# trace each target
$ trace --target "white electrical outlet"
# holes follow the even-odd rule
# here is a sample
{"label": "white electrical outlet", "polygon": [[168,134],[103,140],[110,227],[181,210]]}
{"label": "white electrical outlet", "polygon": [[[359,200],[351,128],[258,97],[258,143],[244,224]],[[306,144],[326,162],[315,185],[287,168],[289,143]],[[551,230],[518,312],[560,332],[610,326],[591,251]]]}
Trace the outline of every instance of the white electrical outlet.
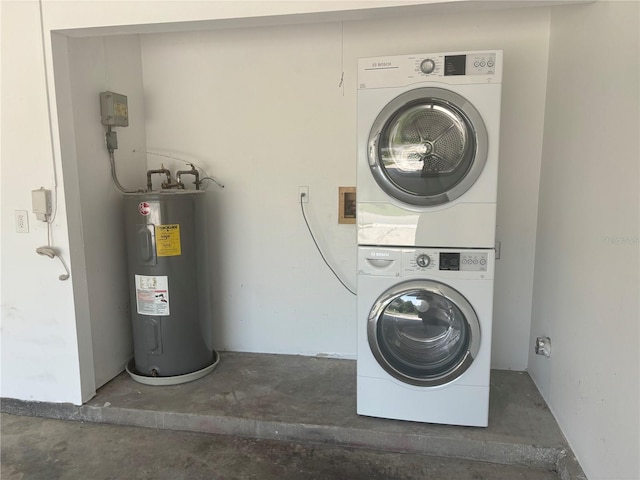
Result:
{"label": "white electrical outlet", "polygon": [[298,202],[302,201],[304,203],[308,203],[309,201],[309,187],[307,186],[299,186],[298,193]]}
{"label": "white electrical outlet", "polygon": [[28,216],[28,211],[24,210],[15,210],[15,228],[17,233],[29,233]]}

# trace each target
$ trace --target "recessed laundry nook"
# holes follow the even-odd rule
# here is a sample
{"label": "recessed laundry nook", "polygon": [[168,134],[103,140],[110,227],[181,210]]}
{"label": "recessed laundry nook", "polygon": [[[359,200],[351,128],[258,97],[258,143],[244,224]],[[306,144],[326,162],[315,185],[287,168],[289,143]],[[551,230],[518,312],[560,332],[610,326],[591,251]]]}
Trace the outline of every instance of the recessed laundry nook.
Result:
{"label": "recessed laundry nook", "polygon": [[[639,71],[639,5],[635,2],[579,1],[546,2],[404,1],[198,2],[2,2],[2,297],[2,412],[134,426],[327,445],[493,463],[573,479],[637,478],[639,375],[638,320],[638,145]],[[602,168],[602,136],[607,137],[617,174]],[[615,64],[617,69],[589,68],[595,57]],[[601,121],[593,122],[593,98]]]}

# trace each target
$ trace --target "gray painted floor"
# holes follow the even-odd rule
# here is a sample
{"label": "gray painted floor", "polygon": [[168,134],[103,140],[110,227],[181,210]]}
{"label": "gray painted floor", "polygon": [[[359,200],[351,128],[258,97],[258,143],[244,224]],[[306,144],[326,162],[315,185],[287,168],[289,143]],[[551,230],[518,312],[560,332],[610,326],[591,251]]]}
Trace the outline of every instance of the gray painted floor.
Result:
{"label": "gray painted floor", "polygon": [[368,450],[305,443],[305,444],[190,433],[130,427],[64,421],[2,414],[2,450],[0,475],[3,480],[110,479],[196,480],[200,479],[323,480],[343,479],[358,480],[391,479],[414,480],[558,480],[553,472],[529,468],[406,454],[373,452]]}
{"label": "gray painted floor", "polygon": [[[203,378],[186,384],[161,387],[139,384],[123,373],[99,390],[96,396],[85,405],[53,404],[3,399],[1,409],[3,413],[126,426],[120,427],[95,425],[42,423],[42,432],[82,428],[71,435],[85,435],[90,439],[94,430],[107,438],[121,438],[127,448],[119,452],[131,458],[134,452],[157,453],[168,469],[185,456],[193,459],[194,468],[200,464],[199,448],[214,457],[218,452],[239,469],[214,478],[273,478],[255,473],[269,464],[277,471],[294,462],[306,475],[277,478],[483,478],[560,478],[564,480],[580,480],[584,477],[552,415],[528,375],[522,372],[492,370],[489,424],[487,428],[448,426],[365,417],[356,415],[356,361],[296,356],[224,352],[217,370]],[[11,434],[2,425],[4,465],[5,441],[28,446],[30,441],[26,432],[21,439],[18,427]],[[166,438],[175,447],[164,451],[156,439]],[[208,468],[205,463],[188,478],[196,478]],[[80,449],[81,458],[97,462],[89,452]],[[113,439],[105,445],[106,450],[120,448]],[[9,456],[10,465],[17,465],[20,456]],[[150,456],[145,468],[154,466]],[[80,444],[73,448],[86,449],[88,445]],[[128,443],[130,438],[139,438],[139,442]],[[251,462],[239,460],[243,456],[251,458]],[[341,459],[338,463],[329,461],[333,457]],[[378,470],[386,464],[391,470]],[[132,429],[128,427],[145,427],[153,429]],[[49,448],[57,452],[54,441]]]}

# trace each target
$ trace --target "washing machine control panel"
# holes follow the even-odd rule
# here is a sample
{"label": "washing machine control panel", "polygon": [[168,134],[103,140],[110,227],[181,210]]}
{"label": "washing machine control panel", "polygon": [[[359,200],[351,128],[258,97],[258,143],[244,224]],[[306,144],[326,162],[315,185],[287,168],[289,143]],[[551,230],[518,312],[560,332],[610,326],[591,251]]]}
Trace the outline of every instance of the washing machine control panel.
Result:
{"label": "washing machine control panel", "polygon": [[423,249],[417,249],[413,250],[404,250],[402,260],[402,273],[405,275],[431,271],[456,271],[479,272],[486,272],[488,268],[488,253],[481,251],[443,251]]}
{"label": "washing machine control panel", "polygon": [[483,279],[485,274],[493,274],[493,266],[489,263],[493,261],[493,251],[485,250],[466,250],[415,248],[358,247],[358,275],[389,277],[418,276],[434,274],[448,276],[457,275],[457,272],[477,272]]}
{"label": "washing machine control panel", "polygon": [[487,266],[488,254],[485,252],[441,252],[440,255],[439,270],[464,271],[487,271]]}
{"label": "washing machine control panel", "polygon": [[415,261],[417,265],[418,266],[424,268],[428,267],[431,262],[431,258],[426,254],[419,254],[418,256],[417,254]]}
{"label": "washing machine control panel", "polygon": [[403,251],[403,256],[402,260],[403,272],[405,275],[433,270],[437,270],[438,266],[438,257],[437,252],[421,249],[417,249],[415,250],[407,250]]}

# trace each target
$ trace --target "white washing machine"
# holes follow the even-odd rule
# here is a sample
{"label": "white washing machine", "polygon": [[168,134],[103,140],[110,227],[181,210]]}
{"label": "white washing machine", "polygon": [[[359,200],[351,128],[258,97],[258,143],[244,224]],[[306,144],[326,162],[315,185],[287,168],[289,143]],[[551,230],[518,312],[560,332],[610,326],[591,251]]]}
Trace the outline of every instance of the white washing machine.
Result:
{"label": "white washing machine", "polygon": [[488,51],[406,55],[358,59],[357,140],[357,228],[359,245],[494,248],[495,231],[502,69],[502,50]]}
{"label": "white washing machine", "polygon": [[358,247],[358,278],[357,411],[359,415],[423,422],[471,426],[488,426],[491,339],[495,256],[493,250],[369,247]]}

